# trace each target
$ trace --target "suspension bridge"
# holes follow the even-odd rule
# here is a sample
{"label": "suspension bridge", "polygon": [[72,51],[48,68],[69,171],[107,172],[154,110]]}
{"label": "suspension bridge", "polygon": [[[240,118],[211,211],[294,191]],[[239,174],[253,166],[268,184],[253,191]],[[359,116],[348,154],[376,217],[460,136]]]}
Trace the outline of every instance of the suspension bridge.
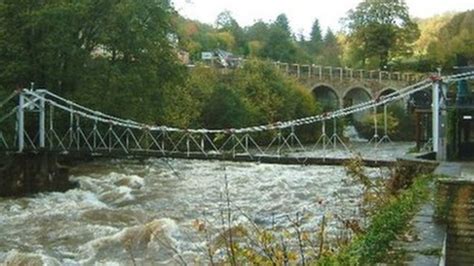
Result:
{"label": "suspension bridge", "polygon": [[[159,125],[151,125],[109,115],[83,106],[44,89],[27,89],[17,90],[0,102],[0,140],[0,151],[7,154],[44,151],[66,154],[77,154],[127,156],[147,156],[210,159],[226,159],[279,162],[284,158],[287,163],[302,163],[326,161],[330,162],[332,158],[328,157],[328,153],[331,149],[342,148],[351,153],[358,152],[349,148],[337,130],[337,124],[340,119],[359,112],[377,112],[377,107],[384,107],[384,120],[379,122],[374,114],[374,134],[369,143],[374,149],[383,148],[382,143],[391,142],[387,129],[387,106],[420,91],[431,89],[433,97],[433,123],[432,150],[436,153],[444,141],[440,140],[440,111],[444,109],[447,84],[458,81],[474,79],[474,72],[448,76],[436,76],[423,80],[399,90],[371,100],[333,111],[313,116],[298,119],[242,128],[214,129],[199,128],[195,129],[184,129]],[[313,143],[304,142],[300,136],[303,127],[314,127],[318,129],[319,138]],[[384,132],[378,132],[378,123],[384,124]],[[312,151],[319,151],[319,157],[310,156]],[[329,124],[332,128],[331,133],[327,131]]]}

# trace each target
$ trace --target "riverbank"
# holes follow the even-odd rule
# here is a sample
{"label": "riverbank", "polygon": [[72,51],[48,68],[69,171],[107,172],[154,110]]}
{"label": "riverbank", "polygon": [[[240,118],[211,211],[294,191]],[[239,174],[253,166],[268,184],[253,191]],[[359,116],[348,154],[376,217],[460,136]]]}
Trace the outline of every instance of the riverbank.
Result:
{"label": "riverbank", "polygon": [[[380,257],[373,262],[383,262],[391,264],[398,264],[419,266],[442,265],[470,265],[474,264],[474,258],[472,254],[473,232],[474,225],[473,221],[474,213],[474,164],[470,162],[442,162],[434,172],[434,177],[429,180],[421,194],[423,199],[421,203],[416,204],[405,210],[410,210],[415,206],[416,211],[411,213],[413,217],[400,224],[402,228],[390,242]],[[337,259],[352,259],[360,263],[359,255],[362,250],[357,246],[356,250],[351,246],[338,255]],[[370,258],[377,253],[371,248],[369,255],[365,253],[363,259]],[[362,239],[369,238],[367,233]],[[381,239],[378,233],[376,239]],[[351,249],[356,251],[351,253]]]}
{"label": "riverbank", "polygon": [[405,229],[407,224],[419,208],[421,203],[425,202],[428,199],[429,191],[428,185],[432,178],[431,176],[421,176],[416,179],[411,187],[404,191],[394,198],[388,199],[386,204],[383,205],[371,219],[370,225],[365,233],[356,238],[346,247],[341,250],[337,255],[325,257],[318,263],[322,265],[344,265],[373,264],[382,262],[393,263],[393,258],[386,257],[392,241],[396,240],[397,236]]}
{"label": "riverbank", "polygon": [[33,152],[2,154],[0,158],[2,165],[0,168],[0,197],[4,197],[29,195],[41,192],[56,191],[64,192],[77,185],[69,181],[69,167],[61,166],[58,161],[59,154],[43,151],[41,152]]}

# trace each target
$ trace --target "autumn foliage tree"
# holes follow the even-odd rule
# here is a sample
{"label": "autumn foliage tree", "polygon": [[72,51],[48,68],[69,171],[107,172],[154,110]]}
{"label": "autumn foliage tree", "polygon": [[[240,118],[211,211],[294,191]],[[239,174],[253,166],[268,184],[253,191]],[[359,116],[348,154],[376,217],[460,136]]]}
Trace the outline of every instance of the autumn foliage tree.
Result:
{"label": "autumn foliage tree", "polygon": [[470,63],[468,62],[474,63],[474,10],[458,13],[453,17],[439,29],[438,36],[439,40],[431,42],[428,47],[427,56],[431,57],[432,60],[448,69],[455,65],[464,65]]}

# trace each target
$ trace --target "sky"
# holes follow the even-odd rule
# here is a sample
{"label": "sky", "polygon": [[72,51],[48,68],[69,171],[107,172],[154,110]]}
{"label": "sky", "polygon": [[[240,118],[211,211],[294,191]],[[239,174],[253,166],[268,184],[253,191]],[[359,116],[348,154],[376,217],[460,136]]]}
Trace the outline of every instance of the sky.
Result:
{"label": "sky", "polygon": [[[356,7],[361,0],[280,0],[172,0],[177,11],[185,17],[198,20],[205,23],[214,24],[219,13],[227,9],[241,26],[248,26],[259,20],[267,22],[273,21],[279,14],[285,13],[290,21],[290,25],[294,33],[302,33],[307,36],[316,17],[319,21],[323,31],[329,27],[334,31],[341,30],[340,19],[346,15],[348,10]],[[470,9],[474,9],[474,0],[406,0],[411,16],[419,18],[424,18],[450,11],[465,11]]]}

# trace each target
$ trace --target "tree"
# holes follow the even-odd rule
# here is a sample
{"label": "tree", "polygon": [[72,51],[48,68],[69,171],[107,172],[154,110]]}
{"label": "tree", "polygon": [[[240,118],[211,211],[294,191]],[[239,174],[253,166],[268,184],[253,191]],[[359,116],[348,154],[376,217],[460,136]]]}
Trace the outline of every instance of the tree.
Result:
{"label": "tree", "polygon": [[[60,93],[64,96],[76,98],[102,111],[138,119],[146,122],[155,121],[155,116],[163,106],[157,103],[163,91],[170,83],[178,84],[182,78],[184,71],[177,63],[174,47],[170,37],[174,34],[170,19],[173,11],[167,0],[145,0],[141,1],[127,0],[118,1],[112,0],[93,1],[89,0],[68,1],[64,0],[45,1],[25,0],[2,0],[0,6],[0,61],[3,65],[0,69],[0,86],[11,90],[17,86],[24,86],[33,80],[37,85]],[[126,103],[129,108],[123,108]]]}
{"label": "tree", "polygon": [[278,15],[274,23],[274,25],[284,31],[287,36],[291,37],[291,29],[289,25],[289,21],[286,15],[285,14],[282,14]]}
{"label": "tree", "polygon": [[235,72],[233,88],[238,90],[248,104],[250,113],[253,118],[249,121],[255,124],[289,120],[295,117],[302,117],[314,114],[316,105],[312,96],[297,80],[286,78],[284,74],[277,70],[272,66],[257,60],[251,60],[242,68]]}
{"label": "tree", "polygon": [[205,126],[211,128],[230,128],[234,127],[238,128],[247,125],[247,109],[241,97],[233,90],[224,85],[223,86],[218,87],[211,96],[210,100],[203,110],[203,117]]}
{"label": "tree", "polygon": [[265,44],[262,50],[262,55],[267,58],[274,59],[272,60],[287,62],[291,62],[295,60],[296,51],[296,47],[293,41],[287,17],[283,14],[280,14],[276,19],[274,23],[270,25],[268,36],[269,37],[265,40]]}
{"label": "tree", "polygon": [[233,51],[243,54],[246,50],[246,41],[243,29],[242,29],[238,23],[232,16],[230,12],[226,10],[220,13],[217,18],[216,22],[217,28],[219,32],[226,32],[230,33],[233,37],[235,44]]}
{"label": "tree", "polygon": [[247,51],[246,55],[253,57],[258,57],[262,56],[263,52],[263,48],[267,39],[268,39],[269,25],[263,21],[259,20],[250,26],[245,28],[244,33],[246,37],[247,42],[246,47],[247,47]]}
{"label": "tree", "polygon": [[323,45],[323,39],[319,21],[318,19],[315,19],[314,24],[313,22],[312,29],[310,35],[310,40],[308,45],[309,51],[312,55],[318,55],[321,51],[321,49]]}
{"label": "tree", "polygon": [[245,31],[248,40],[251,41],[258,41],[262,43],[268,38],[268,34],[270,26],[266,23],[260,20],[256,22],[251,26],[246,28]]}
{"label": "tree", "polygon": [[76,22],[80,20],[79,15],[72,10],[82,10],[83,6],[69,3],[46,4],[42,1],[5,1],[0,4],[0,60],[2,64],[0,71],[0,79],[3,86],[11,90],[17,86],[25,87],[32,80],[38,85],[59,88],[73,85],[74,73],[81,70],[79,66],[87,61],[87,52],[90,52],[91,42],[87,33],[84,29],[83,36],[78,35],[80,29]]}
{"label": "tree", "polygon": [[325,35],[323,43],[322,53],[320,57],[320,63],[325,65],[332,66],[339,66],[341,65],[340,58],[341,54],[341,50],[340,46],[336,37],[330,28],[328,28]]}
{"label": "tree", "polygon": [[233,34],[229,32],[220,32],[216,34],[216,38],[218,41],[219,48],[222,49],[229,51],[233,51],[235,49],[236,45],[236,41]]}
{"label": "tree", "polygon": [[230,11],[226,10],[218,14],[216,21],[216,25],[218,29],[222,29],[227,30],[233,27],[234,24],[238,24],[232,16]]}
{"label": "tree", "polygon": [[435,42],[439,42],[439,35],[440,31],[446,24],[450,22],[453,17],[454,17],[455,13],[448,12],[443,14],[434,16],[426,19],[418,20],[417,23],[420,31],[420,35],[418,39],[415,43],[414,50],[415,54],[423,56],[427,54],[428,52],[429,45]]}
{"label": "tree", "polygon": [[[164,91],[183,82],[183,69],[177,63],[175,51],[176,43],[170,42],[170,36],[175,35],[170,21],[172,10],[167,0],[150,0],[138,1],[130,0],[114,1],[110,0],[96,1],[82,0],[88,11],[85,16],[93,15],[99,17],[95,21],[95,30],[92,62],[86,70],[89,72],[84,80],[84,87],[97,91],[96,97],[101,95],[101,100],[88,99],[93,104],[105,111],[143,121],[156,122],[157,116],[165,107],[162,100],[165,95]],[[84,97],[88,92],[79,92],[76,97]],[[85,21],[93,23],[93,19],[86,17]],[[123,110],[125,105],[130,106],[129,110]],[[102,99],[110,99],[105,103]],[[104,2],[109,4],[102,7]]]}
{"label": "tree", "polygon": [[439,30],[438,36],[439,40],[431,43],[428,47],[428,56],[446,68],[450,68],[455,65],[463,65],[474,62],[474,10],[471,10],[457,14]]}
{"label": "tree", "polygon": [[367,60],[375,60],[381,68],[386,65],[390,59],[398,55],[404,55],[412,53],[410,45],[418,38],[419,32],[416,24],[411,20],[408,12],[408,8],[404,0],[363,0],[354,10],[350,10],[345,20],[352,42],[352,49],[359,49],[362,56],[363,65],[367,64]]}

